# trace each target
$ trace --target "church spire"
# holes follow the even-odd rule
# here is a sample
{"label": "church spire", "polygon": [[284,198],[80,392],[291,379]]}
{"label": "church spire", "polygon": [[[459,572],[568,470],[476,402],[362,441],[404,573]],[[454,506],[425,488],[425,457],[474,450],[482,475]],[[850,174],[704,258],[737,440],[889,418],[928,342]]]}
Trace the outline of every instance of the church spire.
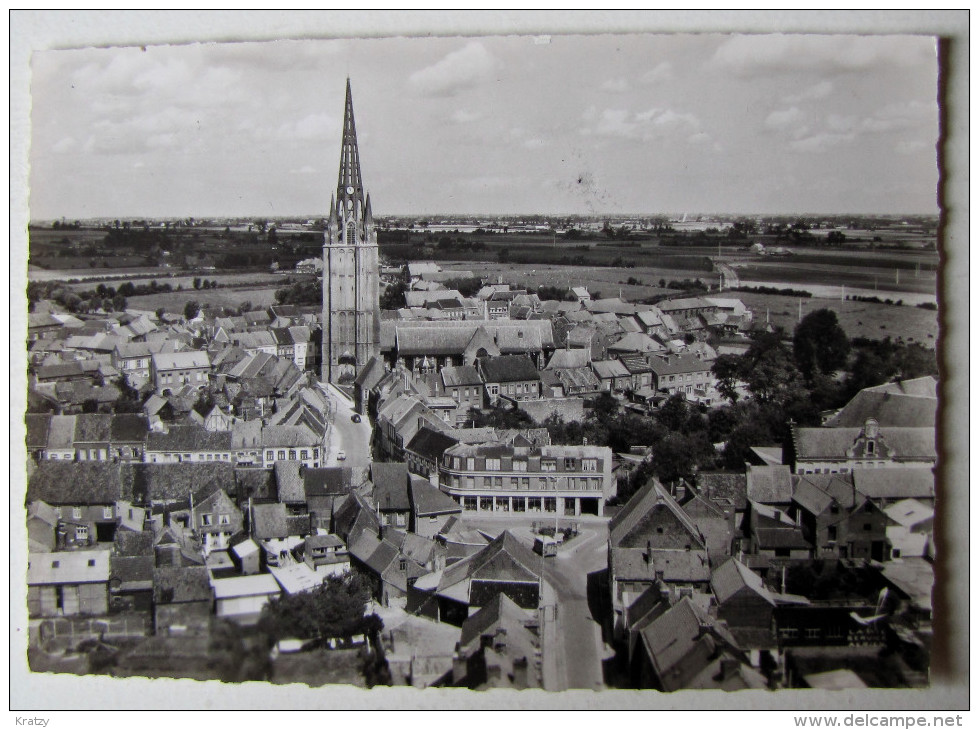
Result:
{"label": "church spire", "polygon": [[348,77],[347,81],[342,143],[337,195],[337,203],[340,210],[352,208],[347,202],[352,200],[356,204],[363,205],[363,189],[356,132],[355,126],[350,81]]}

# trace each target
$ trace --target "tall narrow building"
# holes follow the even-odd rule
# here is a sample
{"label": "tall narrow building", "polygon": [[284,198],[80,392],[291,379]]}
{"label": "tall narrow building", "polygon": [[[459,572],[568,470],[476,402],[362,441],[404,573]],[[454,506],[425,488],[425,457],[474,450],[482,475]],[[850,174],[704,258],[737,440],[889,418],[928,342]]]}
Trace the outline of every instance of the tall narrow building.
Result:
{"label": "tall narrow building", "polygon": [[322,380],[335,383],[349,383],[378,350],[380,337],[379,280],[377,238],[372,217],[370,197],[365,195],[361,173],[349,78],[347,82],[339,176],[336,194],[332,197],[324,234],[323,299],[323,339]]}

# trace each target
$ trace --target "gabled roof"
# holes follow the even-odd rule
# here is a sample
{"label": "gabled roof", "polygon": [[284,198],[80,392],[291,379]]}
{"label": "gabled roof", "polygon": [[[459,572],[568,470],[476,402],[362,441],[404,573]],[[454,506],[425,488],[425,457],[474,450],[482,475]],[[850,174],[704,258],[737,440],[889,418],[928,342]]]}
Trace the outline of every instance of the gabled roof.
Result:
{"label": "gabled roof", "polygon": [[875,418],[881,427],[935,427],[938,401],[934,395],[921,396],[866,389],[856,394],[838,413],[823,424],[826,427],[837,428],[842,427],[857,428],[862,427],[868,418]]}
{"label": "gabled roof", "polygon": [[235,488],[234,469],[230,462],[195,462],[193,463],[170,463],[166,464],[146,463],[133,464],[127,467],[132,476],[132,501],[144,504],[152,502],[178,502],[189,501],[192,495],[196,504],[220,489],[230,494]]}
{"label": "gabled roof", "polygon": [[193,350],[189,351],[174,353],[157,353],[152,356],[154,366],[157,371],[180,369],[209,368],[210,364],[209,354],[205,351],[200,351]]}
{"label": "gabled roof", "polygon": [[413,510],[417,517],[425,517],[437,515],[461,513],[461,506],[428,481],[420,478],[412,477],[410,483],[410,497]]}
{"label": "gabled roof", "polygon": [[851,476],[857,491],[872,499],[899,499],[908,498],[931,499],[935,498],[935,476],[932,468],[903,468],[899,467],[883,468],[858,468],[852,469]]}
{"label": "gabled roof", "polygon": [[925,505],[918,501],[913,499],[904,499],[887,506],[884,510],[887,516],[897,524],[908,528],[934,518],[934,509]]}
{"label": "gabled roof", "polygon": [[335,496],[346,495],[353,486],[352,482],[353,470],[349,467],[326,467],[324,468],[307,468],[303,473],[303,483],[304,493],[307,501],[312,497]]}
{"label": "gabled roof", "polygon": [[833,497],[808,480],[806,480],[801,477],[796,477],[797,484],[794,490],[792,500],[807,512],[813,515],[822,515],[834,502]]}
{"label": "gabled roof", "polygon": [[656,479],[652,479],[632,496],[626,504],[612,519],[609,523],[610,544],[614,549],[628,536],[653,509],[662,506],[666,507],[695,542],[700,550],[704,548],[703,539],[696,525],[675,500]]}
{"label": "gabled roof", "polygon": [[110,435],[112,416],[105,414],[81,414],[76,416],[74,440],[76,444],[81,443],[101,443],[110,441]]}
{"label": "gabled roof", "polygon": [[151,452],[182,452],[231,451],[231,431],[209,431],[196,424],[170,426],[168,432],[148,432],[146,442],[146,451]]}
{"label": "gabled roof", "polygon": [[282,425],[267,425],[262,430],[262,446],[267,447],[315,447],[320,445],[319,438],[305,425],[286,426]]}
{"label": "gabled roof", "polygon": [[523,643],[532,644],[532,636],[525,625],[528,620],[527,612],[519,607],[515,602],[503,593],[499,594],[462,623],[459,643],[463,652],[474,647],[485,636],[494,636],[498,628],[502,628],[507,638],[508,648],[515,634],[525,634]]}
{"label": "gabled roof", "polygon": [[607,379],[623,377],[628,377],[630,373],[628,369],[618,360],[606,360],[602,361],[594,361],[590,363],[592,369],[598,378],[603,379]]}
{"label": "gabled roof", "polygon": [[110,439],[113,443],[130,442],[145,442],[148,431],[148,425],[146,417],[138,414],[116,414],[111,416]]}
{"label": "gabled roof", "polygon": [[387,463],[375,462],[370,466],[371,480],[374,485],[374,501],[380,511],[401,511],[406,512],[410,510],[410,503],[408,493],[408,474],[407,465],[403,462],[393,462]]}
{"label": "gabled roof", "polygon": [[212,595],[209,570],[202,566],[193,566],[189,567],[160,567],[155,569],[153,573],[153,584],[154,604],[164,604],[211,601]]}
{"label": "gabled roof", "polygon": [[495,357],[478,358],[479,368],[487,383],[500,383],[534,381],[539,381],[540,377],[536,367],[530,357],[523,355],[503,355]]}
{"label": "gabled roof", "polygon": [[790,467],[788,465],[764,466],[746,465],[746,482],[747,498],[754,501],[769,504],[788,504],[792,499],[793,492]]}
{"label": "gabled roof", "polygon": [[110,570],[110,552],[103,550],[88,550],[74,552],[32,553],[28,555],[27,578],[28,585],[45,585],[65,583],[103,583],[108,581]]}
{"label": "gabled roof", "polygon": [[[438,585],[438,591],[442,592],[465,581],[475,579],[504,582],[532,582],[540,580],[541,576],[540,558],[530,548],[519,542],[509,531],[505,531],[477,553],[445,568]],[[468,599],[468,589],[465,593]]]}
{"label": "gabled roof", "polygon": [[91,461],[75,462],[48,460],[42,460],[29,478],[26,497],[27,502],[42,500],[52,505],[108,505],[120,500],[132,501],[132,482],[126,478],[121,465],[116,463]]}
{"label": "gabled roof", "polygon": [[468,365],[456,366],[443,367],[440,372],[444,387],[448,387],[478,385],[482,385],[482,381],[475,367]]}
{"label": "gabled roof", "polygon": [[743,589],[747,589],[774,606],[775,602],[760,577],[735,558],[731,558],[713,571],[711,577],[711,587],[717,602],[723,604],[736,594]]}
{"label": "gabled roof", "polygon": [[608,351],[623,352],[648,353],[649,352],[660,352],[665,349],[661,344],[657,342],[644,333],[638,332],[630,332],[614,343],[608,346]]}
{"label": "gabled roof", "polygon": [[591,362],[591,353],[589,349],[569,349],[565,348],[556,350],[544,369],[550,370],[587,367]]}
{"label": "gabled roof", "polygon": [[[820,459],[845,459],[857,440],[863,438],[865,430],[861,427],[835,428],[809,428],[793,427],[792,432],[797,460]],[[908,460],[919,460],[934,461],[937,457],[935,442],[935,429],[931,427],[914,428],[910,427],[889,427],[880,429],[878,440],[887,446],[890,452],[890,459],[897,461]]]}
{"label": "gabled roof", "polygon": [[286,505],[282,503],[272,504],[252,504],[252,534],[255,539],[262,540],[277,538],[285,538],[291,536],[305,534],[300,530],[296,529],[297,525],[290,522]]}
{"label": "gabled roof", "polygon": [[[698,663],[713,654],[716,644],[708,629],[711,623],[709,618],[689,597],[685,597],[665,613],[653,621],[640,632],[641,639],[647,651],[655,671],[664,687],[670,691],[679,687],[672,681],[680,675],[685,675],[692,672],[680,670],[673,671],[680,663],[689,658]],[[701,667],[696,665],[694,672]]]}
{"label": "gabled roof", "polygon": [[64,416],[56,415],[51,417],[48,432],[48,440],[47,445],[48,449],[69,449],[73,448],[76,416]]}
{"label": "gabled roof", "polygon": [[284,503],[298,503],[306,501],[306,497],[302,472],[303,465],[300,461],[286,460],[279,460],[275,462],[273,471],[276,479],[278,499]]}
{"label": "gabled roof", "polygon": [[932,376],[923,376],[923,377],[891,383],[887,383],[877,386],[865,389],[868,392],[883,392],[896,394],[926,397],[937,397],[937,380]]}
{"label": "gabled roof", "polygon": [[48,436],[51,423],[51,415],[47,414],[28,414],[25,416],[26,432],[26,443],[28,450],[39,449],[43,449],[48,446]]}
{"label": "gabled roof", "polygon": [[698,488],[711,500],[730,500],[736,510],[744,510],[747,505],[747,478],[745,472],[699,472],[696,478]]}
{"label": "gabled roof", "polygon": [[423,426],[409,442],[405,448],[409,451],[431,461],[437,461],[447,449],[459,443],[457,439],[445,433],[437,431],[427,426]]}

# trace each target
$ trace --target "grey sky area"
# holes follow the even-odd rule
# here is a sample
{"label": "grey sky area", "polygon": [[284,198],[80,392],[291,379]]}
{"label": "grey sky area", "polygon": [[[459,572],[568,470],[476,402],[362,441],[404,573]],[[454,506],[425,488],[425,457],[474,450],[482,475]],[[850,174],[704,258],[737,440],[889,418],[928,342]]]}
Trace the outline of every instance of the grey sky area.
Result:
{"label": "grey sky area", "polygon": [[31,216],[35,218],[322,215],[326,212],[338,165],[345,77],[351,77],[364,178],[378,214],[471,213],[668,213],[701,212],[936,213],[938,115],[936,41],[923,36],[705,35],[597,35],[271,42],[45,51],[35,53],[32,64]]}

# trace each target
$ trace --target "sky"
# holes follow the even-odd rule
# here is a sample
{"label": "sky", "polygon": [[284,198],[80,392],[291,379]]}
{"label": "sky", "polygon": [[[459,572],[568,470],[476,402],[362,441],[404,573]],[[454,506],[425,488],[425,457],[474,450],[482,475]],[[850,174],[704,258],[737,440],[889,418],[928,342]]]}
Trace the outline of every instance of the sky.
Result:
{"label": "sky", "polygon": [[841,213],[937,214],[937,58],[934,38],[918,36],[639,34],[635,35],[511,36],[280,41],[38,51],[32,56],[30,209],[32,219],[111,217],[322,216],[337,181],[345,81],[350,77],[365,186],[377,216],[443,213],[523,214]]}

